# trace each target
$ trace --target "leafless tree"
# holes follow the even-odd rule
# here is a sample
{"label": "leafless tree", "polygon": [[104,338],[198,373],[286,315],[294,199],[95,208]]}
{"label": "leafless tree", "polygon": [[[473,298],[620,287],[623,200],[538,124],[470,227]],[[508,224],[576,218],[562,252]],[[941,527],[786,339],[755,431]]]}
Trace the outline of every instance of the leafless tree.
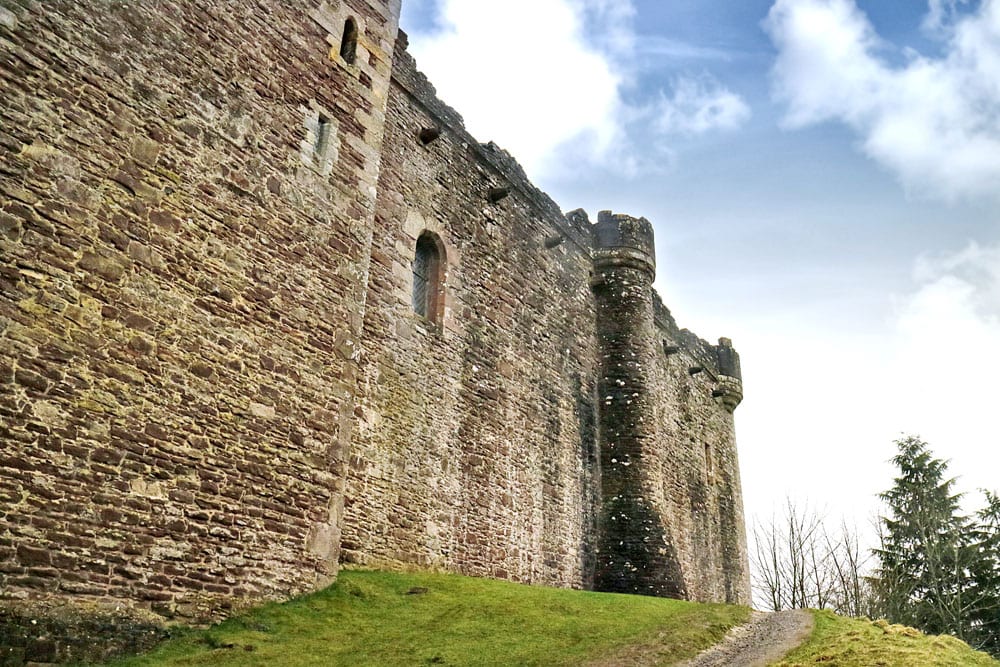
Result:
{"label": "leafless tree", "polygon": [[758,607],[775,611],[798,608],[829,608],[846,615],[859,616],[870,613],[873,606],[870,582],[865,577],[868,565],[868,549],[862,547],[858,532],[848,528],[845,522],[834,532],[827,528],[823,515],[805,505],[800,507],[788,499],[782,517],[774,517],[768,522],[756,522],[753,531],[754,545],[751,556],[755,602]]}
{"label": "leafless tree", "polygon": [[842,522],[836,535],[825,534],[825,540],[835,576],[834,594],[829,606],[839,614],[855,617],[866,616],[872,618],[880,616],[880,605],[875,594],[871,578],[867,576],[873,564],[870,549],[862,547],[858,531]]}

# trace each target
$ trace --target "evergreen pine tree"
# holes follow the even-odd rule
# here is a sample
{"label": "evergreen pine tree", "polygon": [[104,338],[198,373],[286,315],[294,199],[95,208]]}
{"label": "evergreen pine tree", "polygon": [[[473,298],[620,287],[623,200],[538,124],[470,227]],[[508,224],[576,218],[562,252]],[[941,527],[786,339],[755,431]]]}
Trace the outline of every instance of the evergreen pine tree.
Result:
{"label": "evergreen pine tree", "polygon": [[1000,658],[1000,494],[985,492],[987,506],[977,514],[978,522],[974,536],[976,555],[971,571],[975,588],[973,597],[975,605],[970,615],[972,630],[970,642],[974,647]]}
{"label": "evergreen pine tree", "polygon": [[897,440],[898,453],[891,461],[900,469],[892,487],[880,496],[887,506],[887,516],[882,518],[882,546],[875,551],[880,561],[877,584],[887,618],[894,622],[909,625],[934,634],[949,633],[965,640],[971,630],[968,615],[971,596],[975,593],[970,571],[976,549],[970,541],[970,521],[959,513],[960,494],[953,492],[954,480],[946,477],[947,463],[933,457],[926,443],[917,437],[909,436]]}

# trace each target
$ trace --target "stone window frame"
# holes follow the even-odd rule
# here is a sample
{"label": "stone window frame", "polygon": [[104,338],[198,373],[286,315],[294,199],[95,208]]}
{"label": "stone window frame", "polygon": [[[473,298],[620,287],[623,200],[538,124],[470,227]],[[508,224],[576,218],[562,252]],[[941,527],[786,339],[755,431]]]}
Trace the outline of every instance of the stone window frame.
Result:
{"label": "stone window frame", "polygon": [[310,11],[309,15],[327,34],[326,41],[329,48],[328,57],[331,62],[335,63],[354,78],[362,79],[362,68],[371,65],[372,54],[370,50],[371,46],[368,42],[366,17],[362,14],[355,13],[347,4],[338,0],[325,0],[316,8]]}
{"label": "stone window frame", "polygon": [[415,244],[411,266],[412,277],[410,306],[413,314],[440,329],[443,321],[445,297],[445,281],[447,262],[446,249],[440,235],[426,228],[420,233]]}
{"label": "stone window frame", "polygon": [[339,124],[334,116],[328,111],[320,107],[315,101],[311,101],[308,107],[302,107],[305,136],[300,144],[300,156],[303,163],[316,171],[322,176],[327,176],[331,173],[339,158],[340,143]]}
{"label": "stone window frame", "polygon": [[357,50],[360,34],[360,27],[355,17],[348,15],[344,21],[343,28],[341,35],[339,54],[341,59],[347,64],[355,67],[357,58]]}

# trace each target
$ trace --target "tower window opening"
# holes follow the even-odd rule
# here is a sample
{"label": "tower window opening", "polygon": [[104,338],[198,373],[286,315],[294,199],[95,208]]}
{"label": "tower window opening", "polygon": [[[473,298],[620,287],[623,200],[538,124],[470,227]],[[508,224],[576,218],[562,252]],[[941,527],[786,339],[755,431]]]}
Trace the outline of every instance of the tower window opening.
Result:
{"label": "tower window opening", "polygon": [[314,146],[314,152],[317,157],[321,159],[325,158],[330,142],[332,127],[332,123],[329,117],[321,114],[318,119],[315,135]]}
{"label": "tower window opening", "polygon": [[419,238],[416,245],[413,263],[413,273],[412,306],[415,313],[431,321],[436,323],[440,320],[442,293],[442,254],[439,242],[431,233],[424,233]]}
{"label": "tower window opening", "polygon": [[714,459],[711,444],[706,442],[704,446],[705,450],[706,472],[707,478],[710,483],[714,481],[715,472]]}
{"label": "tower window opening", "polygon": [[347,64],[354,64],[356,59],[358,32],[357,24],[353,18],[348,18],[345,22],[340,52],[341,57]]}

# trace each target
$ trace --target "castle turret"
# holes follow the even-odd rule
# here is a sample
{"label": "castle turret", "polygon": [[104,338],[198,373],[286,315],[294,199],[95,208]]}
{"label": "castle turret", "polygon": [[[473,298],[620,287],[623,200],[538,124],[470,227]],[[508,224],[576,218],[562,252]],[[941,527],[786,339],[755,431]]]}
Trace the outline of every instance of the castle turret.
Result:
{"label": "castle turret", "polygon": [[732,342],[729,338],[720,338],[716,348],[717,360],[719,370],[718,385],[713,394],[720,399],[729,412],[733,412],[743,399],[742,378],[739,355],[734,348]]}
{"label": "castle turret", "polygon": [[653,315],[651,286],[655,275],[655,256],[652,225],[645,219],[602,212],[592,230],[594,241],[594,277],[592,282],[597,308],[597,330],[602,360],[598,389],[600,429],[601,495],[595,589],[605,591],[675,597],[686,597],[680,570],[658,513],[654,511],[643,483],[643,452],[652,451],[656,443],[655,397],[652,391],[653,354],[657,344]]}

